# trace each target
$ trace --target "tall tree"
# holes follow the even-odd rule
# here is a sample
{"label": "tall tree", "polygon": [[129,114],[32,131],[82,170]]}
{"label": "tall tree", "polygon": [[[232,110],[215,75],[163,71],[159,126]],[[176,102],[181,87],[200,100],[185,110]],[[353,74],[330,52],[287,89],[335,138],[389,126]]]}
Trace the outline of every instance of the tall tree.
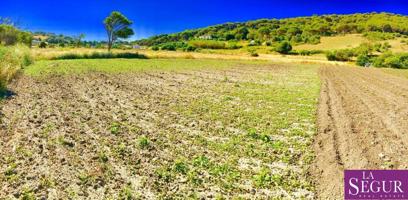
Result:
{"label": "tall tree", "polygon": [[130,27],[133,23],[133,22],[129,20],[129,19],[119,12],[115,11],[114,11],[104,20],[105,30],[106,28],[108,39],[108,51],[110,51],[114,43],[117,39],[124,39],[128,38],[134,34],[134,32]]}
{"label": "tall tree", "polygon": [[83,39],[85,38],[85,34],[81,33],[78,37],[77,35],[76,42],[77,47],[80,47]]}

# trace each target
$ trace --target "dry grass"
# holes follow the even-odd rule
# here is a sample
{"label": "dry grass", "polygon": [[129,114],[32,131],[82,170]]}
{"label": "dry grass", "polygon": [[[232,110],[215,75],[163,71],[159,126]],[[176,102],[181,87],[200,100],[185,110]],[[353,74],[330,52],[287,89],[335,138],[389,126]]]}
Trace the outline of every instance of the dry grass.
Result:
{"label": "dry grass", "polygon": [[[259,57],[251,57],[247,51],[239,50],[205,50],[198,52],[167,51],[138,50],[119,50],[117,49],[113,50],[113,53],[139,53],[145,55],[149,58],[156,59],[174,59],[172,58],[181,59],[206,59],[229,60],[262,60],[278,62],[283,63],[307,63],[330,64],[343,65],[346,63],[338,62],[327,61],[325,56],[323,55],[302,56],[298,55],[284,55],[269,53],[265,52],[267,47],[260,47],[261,50],[257,50]],[[76,48],[77,49],[67,48],[57,48],[41,49],[35,48],[31,50],[36,60],[48,60],[62,55],[74,53],[75,54],[90,54],[94,52],[105,52],[107,51],[104,49]]]}
{"label": "dry grass", "polygon": [[[404,39],[400,38],[395,38],[397,39],[389,40],[385,41],[388,42],[392,47],[391,46],[391,51],[395,53],[399,53],[408,52],[408,44],[406,43],[402,43],[402,39],[403,41]],[[405,41],[406,40],[407,40],[406,38]]]}
{"label": "dry grass", "polygon": [[378,42],[371,42],[360,34],[351,34],[349,35],[329,37],[322,37],[321,39],[321,43],[315,45],[311,44],[305,44],[299,45],[294,47],[294,50],[336,50],[353,48],[357,47],[363,43],[383,43],[387,42],[392,46],[390,50],[395,53],[406,52],[408,51],[408,45],[401,42],[404,39],[400,38]]}
{"label": "dry grass", "polygon": [[386,73],[401,77],[408,78],[408,70],[404,69],[395,69],[387,68],[384,68],[380,69],[380,70]]}
{"label": "dry grass", "polygon": [[31,58],[29,50],[26,46],[18,45],[17,46],[9,47],[4,47],[0,46],[0,94],[5,88],[7,83],[16,75],[19,70],[28,65],[32,63]]}
{"label": "dry grass", "polygon": [[307,44],[299,45],[294,47],[295,50],[334,50],[352,48],[357,47],[361,44],[369,41],[360,34],[351,34],[349,35],[340,36],[328,37],[322,37],[321,39],[321,43],[315,45],[311,44]]}

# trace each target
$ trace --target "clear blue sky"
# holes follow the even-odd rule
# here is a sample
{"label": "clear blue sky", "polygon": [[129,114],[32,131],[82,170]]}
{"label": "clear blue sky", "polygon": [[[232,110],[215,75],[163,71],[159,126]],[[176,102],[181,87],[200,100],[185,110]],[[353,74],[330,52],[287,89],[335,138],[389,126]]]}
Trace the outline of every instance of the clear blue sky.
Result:
{"label": "clear blue sky", "polygon": [[170,33],[227,22],[245,21],[262,18],[283,18],[299,16],[307,16],[315,14],[347,14],[359,12],[389,12],[408,15],[408,0],[235,0],[231,1],[217,0],[202,0],[198,1],[184,0],[147,0],[141,1],[133,0],[11,0],[1,0],[0,7],[0,16],[9,17],[19,22],[20,27],[33,31],[42,31],[74,35],[85,33],[88,40],[100,40],[106,38],[102,23],[103,19],[112,11],[116,10],[123,13],[134,22],[135,35],[133,39],[143,38],[162,33]]}

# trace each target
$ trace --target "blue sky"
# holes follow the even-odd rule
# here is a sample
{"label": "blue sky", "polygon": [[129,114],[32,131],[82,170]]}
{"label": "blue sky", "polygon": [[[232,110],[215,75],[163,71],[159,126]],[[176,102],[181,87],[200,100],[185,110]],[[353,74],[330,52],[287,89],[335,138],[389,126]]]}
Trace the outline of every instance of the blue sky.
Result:
{"label": "blue sky", "polygon": [[232,1],[210,0],[193,1],[189,0],[151,0],[145,1],[127,0],[6,0],[1,0],[0,16],[10,17],[19,23],[20,27],[33,31],[44,31],[71,35],[86,34],[88,40],[103,40],[105,36],[102,21],[110,12],[116,10],[123,13],[134,22],[134,27],[136,34],[132,39],[137,39],[163,33],[170,33],[227,22],[245,21],[262,18],[283,18],[299,16],[307,16],[315,14],[347,14],[359,12],[390,12],[399,14],[408,15],[408,0],[278,0],[236,0]]}

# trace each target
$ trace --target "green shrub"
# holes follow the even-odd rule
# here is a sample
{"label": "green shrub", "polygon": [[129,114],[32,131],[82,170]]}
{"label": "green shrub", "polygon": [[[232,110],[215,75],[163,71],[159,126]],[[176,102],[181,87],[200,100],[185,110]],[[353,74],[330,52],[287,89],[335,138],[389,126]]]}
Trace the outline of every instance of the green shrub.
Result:
{"label": "green shrub", "polygon": [[320,36],[314,35],[312,36],[304,36],[304,39],[303,39],[305,43],[314,44],[319,44],[320,42],[320,38],[321,40]]}
{"label": "green shrub", "polygon": [[373,59],[373,65],[376,67],[385,67],[403,69],[408,69],[408,53],[403,53],[393,54],[389,52],[387,53],[385,53],[378,57]]}
{"label": "green shrub", "polygon": [[46,48],[47,47],[47,43],[43,41],[41,43],[40,41],[39,48]]}
{"label": "green shrub", "polygon": [[31,33],[19,30],[13,26],[4,24],[0,24],[0,45],[14,45],[19,43],[27,45],[27,46],[31,46],[32,38],[32,37]]}
{"label": "green shrub", "polygon": [[275,46],[275,51],[282,54],[288,54],[292,49],[292,48],[291,44],[287,41],[283,41],[283,42],[278,43],[276,47]]}
{"label": "green shrub", "polygon": [[249,49],[248,51],[250,55],[250,56],[254,57],[258,57],[260,55],[256,52],[257,51],[253,49]]}
{"label": "green shrub", "polygon": [[147,59],[147,57],[145,55],[137,53],[132,53],[128,52],[122,53],[113,53],[109,52],[105,53],[98,52],[94,52],[90,54],[83,54],[69,53],[61,55],[58,56],[53,58],[53,60],[60,60],[79,59],[113,59],[117,58],[134,59]]}
{"label": "green shrub", "polygon": [[227,49],[239,49],[243,47],[243,46],[239,44],[236,42],[229,42],[226,46]]}
{"label": "green shrub", "polygon": [[321,50],[299,50],[297,51],[292,51],[294,55],[295,54],[305,56],[315,55],[316,54],[320,54],[324,52]]}
{"label": "green shrub", "polygon": [[380,42],[380,44],[376,46],[375,44],[374,46],[375,50],[379,52],[385,52],[389,50],[392,46],[389,44],[391,43],[385,42],[382,44]]}
{"label": "green shrub", "polygon": [[147,137],[143,136],[138,139],[138,144],[141,149],[145,149],[149,147],[150,145],[150,141]]}
{"label": "green shrub", "polygon": [[169,42],[159,45],[153,46],[152,49],[156,51],[160,49],[159,48],[162,50],[173,51],[179,50],[188,51],[195,51],[196,49],[196,48],[184,42]]}
{"label": "green shrub", "polygon": [[196,50],[196,47],[190,46],[192,45],[188,45],[184,48],[182,49],[187,52],[192,52]]}
{"label": "green shrub", "polygon": [[84,55],[82,55],[74,53],[67,53],[62,55],[55,57],[57,58],[53,58],[56,60],[60,60],[73,59],[84,59]]}
{"label": "green shrub", "polygon": [[408,53],[404,53],[402,54],[397,54],[390,56],[386,58],[385,57],[384,63],[383,65],[387,67],[403,69],[408,69]]}
{"label": "green shrub", "polygon": [[122,53],[112,54],[115,56],[112,58],[118,58],[133,59],[144,59],[148,58],[146,56],[142,54],[136,53],[124,52],[126,53]]}
{"label": "green shrub", "polygon": [[372,44],[368,43],[363,43],[361,44],[357,47],[352,49],[344,50],[340,50],[343,51],[348,51],[349,54],[354,54],[351,56],[355,56],[363,54],[371,54],[375,48]]}
{"label": "green shrub", "polygon": [[174,51],[176,51],[176,45],[175,45],[172,43],[168,43],[164,44],[161,48],[161,50]]}
{"label": "green shrub", "polygon": [[24,45],[17,45],[15,46],[10,46],[8,47],[0,46],[0,90],[4,90],[6,86],[6,85],[11,79],[15,77],[19,70],[31,64],[32,64],[33,60],[31,56],[29,48]]}
{"label": "green shrub", "polygon": [[326,56],[329,61],[350,61],[351,59],[354,55],[353,51],[348,49],[344,49],[346,50],[341,50],[331,51],[326,53]]}
{"label": "green shrub", "polygon": [[357,58],[356,64],[360,66],[367,66],[371,65],[372,60],[371,59],[369,55],[367,54],[360,54]]}

